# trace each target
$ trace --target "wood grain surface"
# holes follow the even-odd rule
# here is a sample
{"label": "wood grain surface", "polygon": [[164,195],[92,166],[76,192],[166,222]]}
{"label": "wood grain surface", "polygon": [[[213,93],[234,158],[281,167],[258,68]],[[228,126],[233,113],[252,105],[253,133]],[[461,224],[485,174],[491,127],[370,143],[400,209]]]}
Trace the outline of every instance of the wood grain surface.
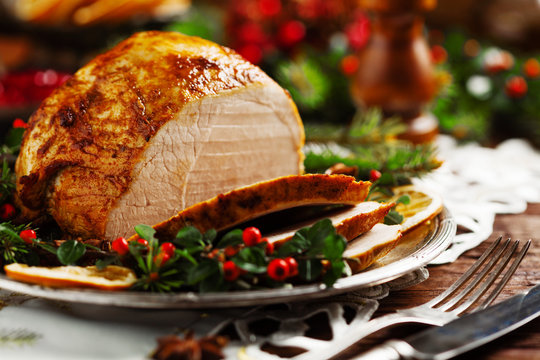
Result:
{"label": "wood grain surface", "polygon": [[[430,277],[424,282],[413,287],[393,293],[388,297],[380,301],[380,307],[374,316],[379,316],[400,308],[412,307],[423,303],[431,299],[443,291],[459,277],[482,253],[498,236],[525,241],[532,238],[531,248],[516,272],[503,291],[494,302],[498,302],[513,295],[526,290],[536,284],[540,283],[540,204],[529,204],[526,213],[515,215],[497,215],[493,233],[488,240],[464,254],[452,264],[429,267]],[[540,359],[540,317],[530,323],[507,335],[487,345],[456,358],[457,359],[495,360],[510,359]],[[383,330],[363,340],[335,359],[341,360],[354,358],[354,355],[367,350],[373,346],[392,338],[402,338],[426,327],[419,325],[403,325],[389,330]]]}

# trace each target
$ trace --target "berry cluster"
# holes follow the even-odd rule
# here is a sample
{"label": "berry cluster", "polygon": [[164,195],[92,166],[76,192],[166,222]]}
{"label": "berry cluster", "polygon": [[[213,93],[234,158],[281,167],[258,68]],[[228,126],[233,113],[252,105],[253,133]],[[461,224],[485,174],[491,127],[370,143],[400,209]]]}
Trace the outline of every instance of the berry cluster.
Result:
{"label": "berry cluster", "polygon": [[8,73],[0,78],[0,107],[7,107],[22,106],[37,103],[41,101],[49,95],[56,88],[61,85],[70,78],[69,74],[49,69],[45,70],[28,70],[21,72]]}
{"label": "berry cluster", "polygon": [[332,35],[340,34],[350,49],[356,50],[364,46],[369,38],[370,30],[370,24],[366,15],[362,12],[356,11],[357,7],[356,2],[349,0],[334,1],[312,0],[293,2],[288,2],[281,0],[232,0],[227,13],[228,33],[231,45],[248,60],[255,64],[280,52],[291,53],[297,52],[299,45],[309,44],[320,48],[325,42],[329,42]]}

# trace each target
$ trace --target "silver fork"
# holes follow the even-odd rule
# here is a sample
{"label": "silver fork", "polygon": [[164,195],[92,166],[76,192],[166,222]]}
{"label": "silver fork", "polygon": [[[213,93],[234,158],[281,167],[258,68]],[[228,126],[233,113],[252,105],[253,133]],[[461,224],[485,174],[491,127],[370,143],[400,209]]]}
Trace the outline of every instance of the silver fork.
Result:
{"label": "silver fork", "polygon": [[[404,309],[370,320],[362,327],[347,334],[347,338],[334,346],[326,352],[320,353],[320,359],[327,359],[340,353],[361,339],[379,330],[395,325],[405,323],[418,323],[441,326],[455,319],[461,314],[472,307],[483,294],[493,285],[512,257],[517,251],[519,240],[506,239],[503,243],[500,236],[463,275],[445,291],[435,298],[425,303],[415,307]],[[531,240],[528,240],[516,256],[514,260],[497,285],[487,297],[474,311],[488,307],[498,295],[514,273],[529,248]],[[459,293],[455,293],[472,278],[476,272],[476,276]],[[465,299],[473,290],[474,293]],[[462,299],[462,303],[456,306]],[[484,267],[480,268],[486,263]]]}

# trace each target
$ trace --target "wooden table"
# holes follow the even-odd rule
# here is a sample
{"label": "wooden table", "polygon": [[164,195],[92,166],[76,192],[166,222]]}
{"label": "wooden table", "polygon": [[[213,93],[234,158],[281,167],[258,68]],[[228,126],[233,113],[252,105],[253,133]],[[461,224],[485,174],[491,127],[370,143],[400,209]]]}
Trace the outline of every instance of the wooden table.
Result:
{"label": "wooden table", "polygon": [[[393,293],[388,297],[380,301],[380,306],[374,317],[393,311],[399,308],[411,307],[421,304],[434,297],[444,290],[458,278],[482,253],[497,237],[525,240],[533,239],[530,250],[512,278],[496,300],[496,302],[523,291],[540,282],[540,204],[530,204],[526,212],[518,215],[497,215],[492,236],[478,247],[463,254],[458,260],[451,264],[429,267],[430,277],[424,282],[411,288]],[[540,318],[493,342],[457,358],[458,359],[494,360],[511,359],[540,359]],[[404,325],[393,329],[381,331],[363,340],[336,359],[348,359],[359,353],[367,350],[373,346],[391,338],[401,338],[426,327],[418,325]]]}

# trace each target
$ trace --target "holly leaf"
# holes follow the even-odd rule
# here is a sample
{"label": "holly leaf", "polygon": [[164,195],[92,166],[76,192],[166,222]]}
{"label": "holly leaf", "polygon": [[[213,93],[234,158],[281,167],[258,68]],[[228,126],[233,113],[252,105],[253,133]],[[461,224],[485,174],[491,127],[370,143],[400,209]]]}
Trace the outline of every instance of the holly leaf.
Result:
{"label": "holly leaf", "polygon": [[198,266],[194,266],[190,268],[189,273],[188,271],[187,281],[190,285],[194,285],[211,276],[215,274],[219,276],[220,270],[219,265],[215,260],[205,259],[200,262]]}
{"label": "holly leaf", "polygon": [[216,247],[219,248],[224,248],[228,246],[233,246],[242,244],[243,242],[242,236],[243,232],[241,229],[237,229],[230,231],[225,234],[218,243]]}
{"label": "holly leaf", "polygon": [[106,267],[114,263],[116,263],[117,259],[116,257],[108,257],[106,258],[97,260],[95,264],[98,269],[98,270],[102,270]]}
{"label": "holly leaf", "polygon": [[333,238],[336,234],[335,229],[329,219],[323,219],[314,224],[308,231],[308,239],[311,244],[310,248],[306,254],[308,256],[312,256],[322,254],[326,246],[327,238],[329,237]]}
{"label": "holly leaf", "polygon": [[214,229],[209,229],[209,230],[205,232],[203,236],[203,240],[207,245],[211,245],[216,238],[217,236],[217,231]]}
{"label": "holly leaf", "polygon": [[136,232],[141,238],[146,240],[150,242],[154,239],[154,236],[156,232],[156,230],[152,227],[148,225],[142,224],[140,224],[135,226],[135,228],[134,228]]}
{"label": "holly leaf", "polygon": [[172,242],[179,246],[185,248],[196,248],[203,247],[206,245],[203,241],[203,236],[200,231],[196,228],[192,226],[187,226],[178,231],[176,237]]}
{"label": "holly leaf", "polygon": [[327,287],[331,287],[342,275],[344,271],[345,267],[345,264],[343,260],[339,260],[335,261],[331,261],[331,265],[330,267],[326,272],[323,277],[323,281]]}
{"label": "holly leaf", "polygon": [[240,250],[232,259],[232,260],[238,267],[251,273],[262,273],[266,272],[267,265],[264,250],[259,247],[247,247]]}
{"label": "holly leaf", "polygon": [[291,239],[279,247],[278,252],[278,257],[285,257],[300,254],[310,247],[310,242],[308,239],[309,228],[306,227],[299,230],[295,233]]}
{"label": "holly leaf", "polygon": [[341,259],[347,245],[346,239],[342,236],[338,234],[334,234],[333,236],[327,236],[324,240],[324,244],[323,253],[325,258],[331,261],[337,261]]}
{"label": "holly leaf", "polygon": [[403,221],[404,217],[394,209],[391,209],[385,217],[384,220],[384,224],[389,225],[394,225],[401,224]]}
{"label": "holly leaf", "polygon": [[77,241],[73,240],[68,240],[61,245],[57,250],[57,256],[59,261],[64,265],[68,265],[75,264],[77,260],[78,260],[85,254],[86,248],[83,244]]}

